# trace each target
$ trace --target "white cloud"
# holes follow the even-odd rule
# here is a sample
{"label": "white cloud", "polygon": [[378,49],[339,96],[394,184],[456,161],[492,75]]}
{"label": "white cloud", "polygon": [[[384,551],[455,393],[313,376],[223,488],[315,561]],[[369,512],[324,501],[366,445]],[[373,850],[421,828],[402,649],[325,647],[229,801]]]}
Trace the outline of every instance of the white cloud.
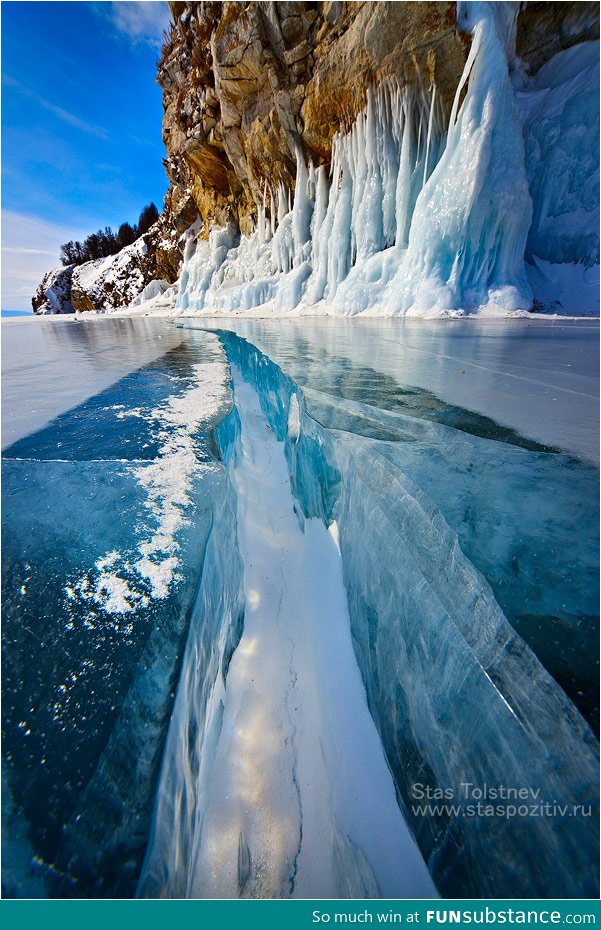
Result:
{"label": "white cloud", "polygon": [[2,259],[1,268],[2,290],[2,308],[8,309],[30,310],[32,297],[44,274],[52,268],[60,264],[59,248],[61,244],[73,239],[83,239],[86,234],[79,231],[33,217],[11,211],[2,211]]}
{"label": "white cloud", "polygon": [[104,140],[109,140],[109,133],[104,127],[87,122],[71,112],[42,97],[18,81],[8,74],[2,76],[2,83],[13,88],[21,93],[34,100],[41,106],[56,116],[64,122],[84,132],[98,137]]}
{"label": "white cloud", "polygon": [[96,11],[107,13],[115,28],[133,43],[146,43],[158,49],[161,47],[163,30],[168,28],[170,17],[166,3],[155,0],[140,0],[136,3],[131,0],[116,0],[116,2],[105,3],[96,5]]}

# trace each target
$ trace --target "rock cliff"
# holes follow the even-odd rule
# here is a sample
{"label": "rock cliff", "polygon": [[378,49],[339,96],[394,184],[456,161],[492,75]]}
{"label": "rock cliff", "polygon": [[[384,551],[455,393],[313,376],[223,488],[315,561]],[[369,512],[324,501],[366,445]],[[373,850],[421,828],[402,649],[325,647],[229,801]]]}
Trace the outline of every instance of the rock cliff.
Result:
{"label": "rock cliff", "polygon": [[[60,313],[127,304],[155,277],[172,283],[178,275],[183,251],[182,233],[201,217],[200,238],[207,238],[213,224],[250,234],[257,221],[258,209],[266,190],[276,193],[281,183],[288,192],[294,188],[297,150],[316,166],[330,163],[333,135],[348,128],[365,106],[368,89],[390,79],[428,90],[434,83],[445,120],[448,116],[472,39],[458,30],[455,2],[199,2],[169,2],[172,22],[158,65],[158,84],[163,88],[165,164],[170,183],[161,219],[142,240],[110,259],[62,273],[64,296]],[[599,37],[597,3],[523,3],[517,22],[516,49],[526,75],[532,75],[556,53],[576,43]],[[33,299],[35,312],[56,312],[55,283],[47,276]]]}
{"label": "rock cliff", "polygon": [[428,88],[434,80],[448,110],[464,64],[468,41],[456,32],[454,3],[275,2],[227,3],[170,3],[173,25],[159,65],[158,81],[164,92],[163,138],[167,149],[166,170],[174,186],[191,194],[206,228],[233,220],[243,233],[250,233],[266,185],[276,191],[281,181],[288,190],[294,186],[297,146],[315,165],[329,162],[333,135],[340,129],[348,129],[358,113],[365,108],[367,88],[392,75],[402,82],[419,81]]}
{"label": "rock cliff", "polygon": [[[166,169],[175,189],[192,196],[207,231],[212,223],[223,225],[232,218],[244,234],[251,231],[266,184],[275,190],[281,180],[288,189],[294,186],[297,145],[314,164],[329,163],[332,139],[338,129],[348,129],[366,102],[366,89],[390,76],[402,83],[416,81],[427,89],[434,82],[448,116],[471,40],[458,32],[454,2],[250,2],[170,2],[173,24],[159,64],[157,81],[164,91],[163,139],[167,150]],[[546,3],[524,3],[517,25],[517,52],[532,73],[557,52],[579,41],[598,37],[598,9],[595,3]]]}

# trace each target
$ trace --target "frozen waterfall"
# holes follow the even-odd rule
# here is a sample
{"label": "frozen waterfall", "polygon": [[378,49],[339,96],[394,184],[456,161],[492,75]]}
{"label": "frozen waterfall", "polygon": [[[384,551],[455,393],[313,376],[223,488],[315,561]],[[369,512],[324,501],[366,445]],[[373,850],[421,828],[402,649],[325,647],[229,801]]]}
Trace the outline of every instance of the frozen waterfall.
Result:
{"label": "frozen waterfall", "polygon": [[[450,118],[446,146],[436,169],[419,195],[410,228],[408,248],[390,287],[384,294],[384,304],[400,308],[401,312],[479,308],[489,303],[507,311],[530,307],[532,296],[525,274],[524,252],[533,210],[525,173],[522,135],[515,95],[509,79],[508,63],[519,5],[511,3],[459,3],[457,16],[459,24],[473,35],[472,46],[456,94]],[[469,79],[468,91],[463,106],[459,109],[460,94]]]}
{"label": "frozen waterfall", "polygon": [[[241,237],[233,223],[196,241],[191,233],[184,259],[177,308],[180,312],[236,312],[329,314],[347,316],[363,313],[391,316],[452,316],[478,311],[501,316],[530,309],[534,295],[549,304],[564,299],[566,312],[591,313],[599,305],[594,286],[598,278],[598,211],[593,190],[598,172],[598,113],[589,86],[598,81],[598,43],[585,43],[555,56],[534,79],[525,78],[522,65],[515,57],[515,34],[519,3],[458,3],[457,18],[461,29],[472,34],[472,46],[448,117],[436,88],[387,80],[368,91],[366,106],[348,132],[340,132],[333,139],[330,167],[307,164],[299,145],[296,150],[297,175],[293,195],[280,184],[274,191],[265,184],[253,234]],[[565,126],[583,154],[568,165],[552,143],[557,126]],[[581,166],[587,173],[585,186],[570,183]],[[587,217],[583,236],[581,217]]]}

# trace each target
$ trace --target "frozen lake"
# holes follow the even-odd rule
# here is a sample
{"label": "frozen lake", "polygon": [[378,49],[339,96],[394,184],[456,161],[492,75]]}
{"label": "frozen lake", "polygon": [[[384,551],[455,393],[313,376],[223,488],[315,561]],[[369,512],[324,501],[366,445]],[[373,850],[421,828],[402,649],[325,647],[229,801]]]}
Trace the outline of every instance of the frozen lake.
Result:
{"label": "frozen lake", "polygon": [[[3,813],[12,845],[4,860],[4,881],[10,895],[325,897],[432,896],[595,896],[598,729],[598,323],[589,321],[440,321],[106,318],[3,321],[3,711],[6,792]],[[580,811],[519,819],[476,817],[415,809],[415,784],[457,791],[464,782],[524,787],[546,802],[578,804]]]}
{"label": "frozen lake", "polygon": [[[446,402],[484,415],[529,437],[599,463],[599,321],[464,321],[316,320],[234,321],[229,317],[217,320],[186,321],[186,325],[232,329],[267,348],[274,357],[287,363],[295,377],[319,378],[319,359],[331,357],[347,360],[347,368],[372,368],[400,386],[412,385],[433,393]],[[48,422],[53,417],[180,343],[184,338],[174,322],[155,319],[96,319],[84,322],[48,318],[41,320],[11,321],[2,323],[3,403],[3,446]]]}
{"label": "frozen lake", "polygon": [[[371,370],[383,376],[381,403],[387,390],[414,386],[432,393],[446,403],[487,416],[527,437],[593,461],[599,462],[599,321],[469,321],[311,320],[239,321],[233,324],[228,318],[227,326],[259,346],[302,384],[317,388],[325,369],[346,368],[358,398],[366,389],[363,375]],[[215,324],[223,329],[223,319]]]}

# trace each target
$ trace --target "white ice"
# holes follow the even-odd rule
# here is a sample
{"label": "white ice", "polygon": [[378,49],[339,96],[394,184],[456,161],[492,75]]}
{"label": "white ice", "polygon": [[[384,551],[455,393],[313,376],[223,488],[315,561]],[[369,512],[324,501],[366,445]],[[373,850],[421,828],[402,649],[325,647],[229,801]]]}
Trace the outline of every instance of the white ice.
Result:
{"label": "white ice", "polygon": [[149,511],[151,534],[140,542],[138,550],[140,557],[134,566],[138,574],[150,582],[152,598],[162,599],[168,596],[172,582],[178,578],[177,569],[179,565],[177,533],[187,522],[186,511],[191,503],[190,493],[196,477],[211,466],[199,463],[195,450],[194,435],[203,424],[207,426],[227,405],[229,399],[228,370],[223,350],[216,336],[204,333],[203,348],[214,353],[214,360],[194,365],[192,384],[184,394],[172,397],[150,413],[149,419],[157,424],[158,455],[154,461],[136,466],[133,471],[137,481],[145,490],[147,497],[146,507]]}
{"label": "white ice", "polygon": [[527,258],[530,263],[534,258],[559,265],[580,263],[589,268],[599,262],[599,42],[585,42],[560,52],[545,64],[516,94],[525,140],[526,169],[534,206],[532,223],[527,242]]}
{"label": "white ice", "polygon": [[[193,368],[188,388],[181,394],[172,396],[145,415],[152,425],[157,443],[157,456],[151,461],[124,463],[124,467],[145,492],[146,518],[137,529],[137,550],[124,553],[107,553],[77,579],[69,579],[66,588],[68,599],[73,599],[69,591],[86,603],[93,601],[96,608],[107,614],[125,614],[149,603],[149,599],[160,600],[167,598],[174,584],[181,580],[179,534],[188,523],[194,485],[198,478],[214,468],[213,464],[199,461],[194,436],[201,427],[208,428],[226,408],[230,399],[228,367],[224,351],[217,336],[211,333],[202,333],[203,352],[211,360],[196,364]],[[122,418],[125,411],[118,410],[115,417]],[[140,410],[129,411],[139,416]]]}
{"label": "white ice", "polygon": [[245,618],[243,635],[230,663],[225,690],[218,678],[204,727],[216,727],[221,703],[224,715],[212,763],[202,764],[196,794],[199,806],[185,846],[191,851],[185,858],[160,848],[151,851],[148,866],[156,875],[162,871],[154,856],[162,857],[185,872],[186,897],[426,897],[436,894],[429,874],[398,807],[393,782],[373,720],[354,655],[336,526],[326,529],[318,519],[301,523],[295,514],[284,450],[269,428],[254,390],[235,373],[235,399],[241,419],[241,454],[234,471],[238,513],[238,540],[244,564]]}
{"label": "white ice", "polygon": [[[524,252],[532,211],[525,170],[522,133],[514,91],[509,78],[508,61],[513,55],[513,38],[520,5],[513,3],[471,3],[458,3],[457,19],[462,31],[472,33],[472,46],[457,90],[449,122],[446,147],[430,179],[418,197],[410,230],[408,249],[382,302],[396,311],[423,315],[435,311],[470,310],[487,307],[507,311],[529,308],[532,296],[525,274]],[[460,94],[467,82],[467,95],[459,108]]]}

